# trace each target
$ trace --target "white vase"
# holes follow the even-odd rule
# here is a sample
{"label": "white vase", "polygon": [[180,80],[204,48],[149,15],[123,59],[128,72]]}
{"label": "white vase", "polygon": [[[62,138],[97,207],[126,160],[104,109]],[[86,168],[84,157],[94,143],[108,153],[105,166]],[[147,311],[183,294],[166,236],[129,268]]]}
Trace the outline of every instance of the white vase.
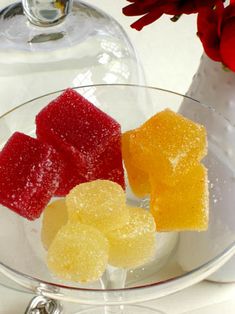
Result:
{"label": "white vase", "polygon": [[[187,95],[211,107],[212,110],[204,111],[201,106],[196,106],[192,111],[192,106],[187,106],[187,99],[182,103],[179,111],[184,115],[206,126],[209,136],[209,146],[218,146],[223,153],[222,159],[231,166],[227,168],[218,166],[214,172],[208,174],[212,182],[216,182],[227,175],[228,183],[232,176],[232,171],[226,173],[226,169],[235,169],[235,73],[224,69],[221,63],[213,61],[203,54],[198,70],[193,79]],[[219,189],[224,192],[221,194],[226,196],[220,206],[220,201],[213,199],[213,188],[210,192],[210,224],[208,232],[204,233],[192,232],[187,232],[180,235],[179,257],[179,262],[185,270],[190,270],[194,267],[206,261],[208,256],[213,257],[215,256],[235,240],[235,195],[230,195],[233,193],[225,193],[230,189],[235,189],[235,183],[231,180],[232,182],[228,184],[223,184],[227,182],[218,182]],[[235,282],[235,256],[231,260],[209,278],[210,280],[222,282]],[[187,253],[189,249],[196,253],[190,256]],[[209,156],[204,160],[207,166],[207,159]],[[218,117],[216,120],[215,115]]]}
{"label": "white vase", "polygon": [[210,131],[209,133],[213,135],[213,140],[219,144],[224,150],[231,160],[232,158],[235,166],[235,157],[232,151],[235,147],[235,140],[232,129],[235,127],[235,73],[224,69],[224,68],[220,62],[215,62],[203,54],[201,60],[198,70],[194,76],[190,87],[186,95],[201,102],[210,107],[231,123],[224,128],[218,127],[218,125],[214,123],[214,119],[208,110],[208,115],[205,115],[204,109],[200,109],[200,106],[195,106],[195,111],[192,111],[192,107],[187,107],[187,100],[181,105],[180,112],[185,115],[193,118],[198,117],[198,121],[206,126]]}
{"label": "white vase", "polygon": [[225,69],[220,62],[215,62],[207,57],[205,54],[202,54],[201,61],[198,70],[194,77],[191,85],[187,93],[187,95],[213,107],[217,112],[221,114],[226,118],[233,124],[235,124],[235,73],[231,71]]}

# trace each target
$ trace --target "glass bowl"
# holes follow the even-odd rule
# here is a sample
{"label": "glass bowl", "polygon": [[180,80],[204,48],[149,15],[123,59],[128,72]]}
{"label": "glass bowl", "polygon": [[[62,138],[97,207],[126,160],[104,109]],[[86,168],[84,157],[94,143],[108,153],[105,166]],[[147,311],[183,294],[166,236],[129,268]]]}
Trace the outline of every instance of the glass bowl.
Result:
{"label": "glass bowl", "polygon": [[[210,221],[208,231],[201,232],[160,233],[156,234],[158,245],[154,261],[137,269],[128,270],[126,281],[122,280],[122,271],[109,268],[101,281],[89,284],[79,284],[61,281],[51,275],[47,268],[45,261],[45,253],[40,238],[41,218],[35,221],[28,221],[0,205],[0,270],[3,275],[2,280],[3,284],[13,289],[19,289],[57,300],[73,302],[98,307],[95,313],[108,313],[107,306],[118,305],[116,313],[134,313],[132,308],[120,309],[119,304],[129,304],[159,298],[183,289],[206,278],[228,261],[235,252],[235,223],[233,218],[235,199],[235,178],[234,147],[230,147],[229,155],[223,143],[223,138],[219,138],[220,130],[226,130],[233,139],[235,135],[235,128],[225,119],[210,107],[188,97],[172,92],[152,87],[116,84],[114,85],[94,85],[74,88],[80,93],[101,109],[116,119],[122,125],[122,131],[126,131],[137,127],[157,112],[167,108],[177,111],[187,108],[188,116],[196,122],[204,124],[208,131],[208,155],[203,161],[209,170],[210,204]],[[18,131],[34,136],[35,132],[35,115],[53,99],[57,97],[62,91],[57,91],[29,101],[2,116],[0,120],[0,143],[2,147],[13,132]],[[127,183],[127,195],[128,203],[148,208],[149,200],[136,198],[132,193]],[[216,138],[213,129],[217,129]],[[102,310],[99,306],[105,306]]]}

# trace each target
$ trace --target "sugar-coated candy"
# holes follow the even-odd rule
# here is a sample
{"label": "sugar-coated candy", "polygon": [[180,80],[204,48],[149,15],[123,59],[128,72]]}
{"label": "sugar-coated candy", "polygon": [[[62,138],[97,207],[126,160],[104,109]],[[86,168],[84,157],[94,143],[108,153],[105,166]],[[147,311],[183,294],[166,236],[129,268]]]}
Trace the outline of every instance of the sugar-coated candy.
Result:
{"label": "sugar-coated candy", "polygon": [[58,199],[49,204],[44,210],[43,215],[42,223],[41,236],[42,242],[45,249],[48,250],[52,242],[60,228],[67,223],[68,219],[68,215],[66,206],[65,199]]}
{"label": "sugar-coated candy", "polygon": [[60,152],[59,152],[62,162],[62,167],[60,183],[56,191],[55,192],[55,196],[63,197],[64,196],[75,186],[79,184],[87,181],[80,173],[79,169],[77,169],[75,165],[73,160],[68,157],[64,157],[66,156]]}
{"label": "sugar-coated candy", "polygon": [[166,109],[152,117],[133,133],[130,138],[130,150],[132,157],[135,161],[135,165],[144,171],[153,173],[155,177],[155,181],[163,182],[168,185],[175,185],[184,173],[188,171],[194,166],[206,155],[207,147],[206,131],[204,127],[168,109]]}
{"label": "sugar-coated candy", "polygon": [[117,183],[122,186],[123,189],[125,189],[124,171],[123,166],[122,160],[121,141],[121,137],[110,142],[110,146],[106,148],[105,152],[103,152],[94,164],[94,167],[91,167],[90,174],[91,180],[95,180],[99,179],[112,181]]}
{"label": "sugar-coated candy", "polygon": [[202,230],[206,230],[208,226],[208,210],[209,206],[208,202],[208,187],[207,170],[202,164],[198,164],[185,175],[181,179],[176,186],[172,187],[156,184],[153,180],[151,198],[151,212],[155,219],[157,231],[172,231],[195,230],[201,231]]}
{"label": "sugar-coated candy", "polygon": [[106,180],[97,180],[90,182],[81,184],[72,189],[66,197],[66,203],[68,210],[70,220],[76,220],[82,223],[94,226],[96,228],[105,233],[111,230],[122,226],[129,221],[129,213],[126,207],[125,201],[125,194],[121,186],[114,182]]}
{"label": "sugar-coated candy", "polygon": [[11,209],[20,215],[30,220],[34,220],[40,216],[43,210],[53,195],[59,184],[61,167],[59,156],[52,147],[26,135],[18,132],[13,134],[5,145],[0,154],[0,203],[5,206]]}
{"label": "sugar-coated candy", "polygon": [[122,152],[126,170],[127,170],[128,177],[129,183],[133,191],[137,196],[142,197],[148,194],[150,194],[150,185],[148,172],[146,172],[142,170],[135,166],[135,161],[130,151],[130,139],[131,135],[136,131],[128,131],[123,134],[122,139]]}
{"label": "sugar-coated candy", "polygon": [[155,232],[156,228],[155,224],[154,219],[150,213],[146,210],[142,208],[129,207],[129,216],[130,214],[129,222],[124,226],[120,228],[113,230],[106,234],[107,238],[109,242],[109,263],[114,266],[122,268],[134,268],[144,264],[150,261],[154,254],[155,250]]}
{"label": "sugar-coated candy", "polygon": [[[92,180],[97,179],[97,175],[95,171],[95,165],[100,162],[100,156],[110,149],[112,143],[116,142],[121,140],[121,129],[119,123],[95,106],[82,96],[72,89],[68,89],[45,107],[36,117],[36,132],[39,139],[52,145],[59,151],[63,158],[64,162],[64,173],[59,187],[56,192],[57,195],[65,195],[76,185],[80,183]],[[114,162],[119,171],[123,173],[121,158],[121,154],[116,154],[114,158]],[[121,150],[121,145],[115,145],[116,149]],[[111,165],[113,162],[111,154],[109,158]],[[105,167],[103,171],[108,179],[109,175],[105,173]],[[119,161],[115,162],[118,157]],[[116,168],[111,170],[116,171]]]}
{"label": "sugar-coated candy", "polygon": [[57,276],[62,279],[69,281],[82,282],[89,282],[98,280],[104,272],[108,262],[108,252],[109,248],[107,239],[103,236],[101,232],[90,226],[70,221],[59,230],[48,250],[47,261],[48,268]]}

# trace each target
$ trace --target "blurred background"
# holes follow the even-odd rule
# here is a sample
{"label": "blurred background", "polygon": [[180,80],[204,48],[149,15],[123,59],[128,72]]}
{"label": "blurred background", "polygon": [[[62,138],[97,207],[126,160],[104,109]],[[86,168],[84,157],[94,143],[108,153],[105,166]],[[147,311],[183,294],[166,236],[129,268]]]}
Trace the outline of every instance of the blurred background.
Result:
{"label": "blurred background", "polygon": [[129,3],[123,0],[117,0],[113,1],[107,0],[94,0],[89,2],[97,6],[111,14],[120,23],[127,33],[137,51],[142,62],[146,77],[147,84],[175,91],[182,93],[186,92],[191,82],[191,80],[198,67],[202,50],[201,44],[196,35],[196,16],[183,16],[176,22],[170,22],[170,16],[165,16],[156,22],[145,27],[139,32],[131,28],[130,25],[136,18],[125,17],[122,13],[122,8]]}

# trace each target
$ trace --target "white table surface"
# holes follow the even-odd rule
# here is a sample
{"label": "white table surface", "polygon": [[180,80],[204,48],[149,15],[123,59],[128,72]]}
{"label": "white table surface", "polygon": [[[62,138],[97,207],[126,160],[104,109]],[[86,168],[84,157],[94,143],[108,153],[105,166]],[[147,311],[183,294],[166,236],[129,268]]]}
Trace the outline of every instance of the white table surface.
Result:
{"label": "white table surface", "polygon": [[[193,75],[197,69],[202,51],[201,45],[195,34],[196,30],[195,18],[191,16],[184,17],[178,22],[174,24],[170,22],[168,17],[162,19],[157,23],[151,25],[140,32],[130,29],[129,24],[135,19],[124,17],[121,12],[121,8],[127,3],[123,0],[114,1],[106,0],[86,0],[89,2],[107,11],[118,20],[120,24],[124,27],[136,49],[142,62],[146,77],[147,84],[183,93],[187,91]],[[235,314],[235,284],[218,284],[205,281],[178,293],[158,300],[149,302],[145,305],[159,310],[165,313],[174,314],[186,313],[195,314]],[[18,314],[23,313],[31,296],[23,293],[15,292],[0,286],[0,314]],[[1,0],[0,3],[3,6],[14,1],[6,0]]]}

